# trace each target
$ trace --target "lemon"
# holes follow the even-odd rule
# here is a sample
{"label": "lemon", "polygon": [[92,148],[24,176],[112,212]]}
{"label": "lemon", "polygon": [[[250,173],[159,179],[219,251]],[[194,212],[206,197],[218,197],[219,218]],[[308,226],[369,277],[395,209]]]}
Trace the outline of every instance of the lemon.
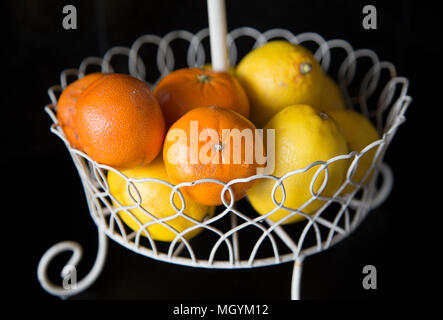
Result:
{"label": "lemon", "polygon": [[337,110],[345,109],[345,103],[339,88],[333,79],[328,75],[324,73],[323,85],[319,100],[318,105],[314,105],[321,110],[327,112]]}
{"label": "lemon", "polygon": [[[336,156],[349,153],[346,141],[335,121],[325,113],[307,105],[295,105],[285,108],[277,114],[266,124],[265,129],[275,129],[275,165],[273,175],[279,177],[298,169],[302,169],[316,161],[326,161]],[[284,206],[293,209],[297,209],[311,199],[310,184],[320,166],[316,165],[303,173],[293,175],[283,180],[286,196]],[[275,181],[270,179],[260,179],[247,194],[251,204],[257,212],[263,215],[277,207],[272,200],[272,191]],[[348,162],[339,159],[328,166],[328,177],[327,184],[319,196],[332,196],[344,182]],[[323,204],[324,200],[316,199],[301,210],[305,213],[312,214]],[[282,208],[268,217],[273,221],[278,221],[292,212]],[[313,192],[318,193],[325,179],[324,169],[318,176],[313,186]],[[291,223],[302,219],[302,215],[296,214],[281,223]],[[283,195],[280,186],[275,193],[276,199],[280,204]]]}
{"label": "lemon", "polygon": [[241,61],[236,70],[236,75],[242,85],[246,91],[251,101],[251,119],[260,128],[264,126],[270,119],[274,115],[285,107],[295,104],[300,104],[317,105],[322,85],[323,77],[323,73],[320,66],[310,51],[299,45],[295,45],[285,41],[271,41],[247,54]]}
{"label": "lemon", "polygon": [[[338,123],[347,141],[350,151],[355,151],[359,152],[371,143],[379,139],[377,131],[371,122],[361,114],[351,110],[338,110],[329,112],[330,116]],[[368,181],[372,173],[365,178],[364,176],[370,167],[376,153],[377,147],[371,149],[360,158],[356,170],[351,177],[351,180],[356,183],[364,183]],[[351,193],[355,187],[349,184],[344,190],[344,193]]]}
{"label": "lemon", "polygon": [[[141,197],[141,206],[147,211],[157,218],[161,218],[173,216],[176,212],[170,203],[170,197],[172,188],[162,183],[150,181],[146,182],[135,182],[134,184],[137,189],[130,185],[129,189],[131,194],[135,201],[128,194],[126,180],[116,173],[109,171],[107,176],[110,192],[121,205],[126,206],[135,205]],[[127,170],[121,172],[126,176],[133,179],[154,178],[168,181],[168,177],[163,162],[161,155],[149,164],[145,166]],[[196,220],[202,221],[207,215],[212,216],[214,212],[215,207],[204,206],[186,198],[184,214]],[[153,240],[171,241],[176,237],[175,233],[159,223],[150,224],[147,229]],[[181,216],[180,216],[164,222],[173,228],[179,233],[196,224]],[[124,211],[119,211],[119,215],[124,222],[134,231],[138,231],[140,227],[138,223],[129,214]],[[129,210],[142,225],[152,220],[143,210],[139,208]],[[195,228],[184,235],[185,239],[190,239],[201,231],[203,228]],[[174,194],[174,203],[179,210],[182,205],[179,195]],[[145,236],[144,230],[140,233]]]}

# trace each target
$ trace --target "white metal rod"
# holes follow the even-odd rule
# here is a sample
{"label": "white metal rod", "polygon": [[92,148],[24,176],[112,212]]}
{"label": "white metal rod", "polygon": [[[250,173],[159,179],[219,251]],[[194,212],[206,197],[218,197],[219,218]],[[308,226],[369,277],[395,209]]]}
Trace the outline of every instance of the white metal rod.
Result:
{"label": "white metal rod", "polygon": [[294,263],[292,278],[291,289],[291,300],[300,300],[301,277],[302,269],[302,261],[300,260],[295,260]]}
{"label": "white metal rod", "polygon": [[[292,239],[279,224],[278,226],[274,227],[274,231],[279,237],[288,247],[292,252],[295,255],[297,252],[297,246]],[[268,219],[266,219],[266,223],[267,221],[268,225],[273,226],[274,224],[275,223]]]}
{"label": "white metal rod", "polygon": [[211,55],[212,65],[212,69],[216,71],[229,71],[229,61],[227,45],[227,28],[226,15],[225,0],[207,0],[208,12],[209,27],[210,39]]}
{"label": "white metal rod", "polygon": [[[234,232],[232,235],[233,244],[234,258],[236,264],[238,263],[240,259],[239,250],[239,236],[238,232]],[[237,217],[235,213],[231,212],[231,229],[235,228],[238,224]]]}
{"label": "white metal rod", "polygon": [[180,242],[180,243],[175,250],[172,256],[175,257],[179,256],[179,255],[183,250],[185,247],[185,246],[184,242]]}

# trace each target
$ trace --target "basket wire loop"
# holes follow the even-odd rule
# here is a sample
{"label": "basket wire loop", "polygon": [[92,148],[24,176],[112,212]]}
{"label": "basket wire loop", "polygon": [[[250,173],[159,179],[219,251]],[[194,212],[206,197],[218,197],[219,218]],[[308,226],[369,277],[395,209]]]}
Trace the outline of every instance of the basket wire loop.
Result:
{"label": "basket wire loop", "polygon": [[[332,63],[338,67],[337,75],[331,75],[337,81],[348,108],[358,111],[374,123],[381,137],[358,152],[354,151],[323,161],[317,161],[303,168],[289,172],[280,177],[271,175],[259,174],[246,178],[233,180],[226,183],[215,179],[203,179],[174,185],[166,181],[152,178],[132,179],[112,167],[97,163],[86,154],[71,147],[55,116],[58,96],[71,80],[85,76],[92,67],[107,73],[114,72],[113,59],[116,55],[127,57],[129,74],[146,82],[152,89],[162,77],[174,70],[176,64],[175,53],[171,45],[176,40],[189,42],[185,56],[188,67],[201,67],[208,61],[204,43],[210,35],[207,27],[195,33],[183,30],[172,31],[164,36],[142,35],[129,47],[115,47],[108,50],[103,57],[89,57],[81,61],[78,69],[64,69],[60,75],[60,83],[48,89],[50,103],[44,109],[53,122],[49,130],[59,137],[67,147],[82,182],[91,217],[98,229],[99,243],[96,261],[92,269],[77,285],[75,289],[68,290],[51,282],[46,275],[49,263],[58,253],[69,250],[74,254],[63,270],[79,264],[82,254],[80,244],[68,241],[57,244],[50,248],[40,260],[37,273],[42,287],[51,294],[66,297],[76,294],[89,287],[99,275],[104,264],[108,237],[125,247],[139,254],[161,261],[196,267],[233,269],[259,267],[288,262],[294,262],[292,281],[291,298],[299,299],[302,264],[306,257],[329,248],[343,239],[359,225],[370,210],[379,206],[385,201],[393,186],[392,170],[381,161],[398,127],[406,120],[404,115],[412,99],[408,94],[409,79],[397,76],[394,65],[389,62],[380,61],[376,53],[368,49],[355,50],[347,41],[339,39],[326,40],[320,35],[310,32],[296,35],[286,29],[271,29],[263,33],[251,27],[243,27],[231,31],[227,36],[230,61],[234,66],[239,59],[238,40],[244,37],[254,40],[251,50],[273,39],[285,39],[295,44],[309,43],[315,46],[314,54],[324,71],[328,72]],[[186,214],[186,203],[181,188],[201,183],[215,183],[222,186],[220,212],[199,221]],[[243,211],[237,206],[232,187],[236,184],[258,179],[269,179],[274,182],[271,197],[275,207],[264,215]],[[142,205],[143,196],[136,185],[143,182],[158,183],[171,188],[169,202],[175,214],[159,219]],[[312,197],[297,209],[284,206],[288,195],[284,184],[286,179],[309,170],[315,170],[309,188]],[[327,197],[322,194],[328,183],[330,165],[338,161],[349,161],[346,180],[332,196]],[[110,192],[106,176],[110,170],[126,181],[126,192],[132,201],[131,205],[123,205]],[[149,227],[160,224],[176,236],[168,245],[160,245],[149,232]],[[362,156],[375,149],[373,162],[361,181],[352,181]],[[151,62],[147,61],[139,54],[144,45],[156,46],[157,51]],[[191,223],[185,231],[174,228],[167,222],[180,217]],[[303,216],[303,221],[296,223],[301,227],[298,232],[283,223],[295,215]],[[206,250],[193,248],[205,234],[214,238]],[[139,228],[135,231],[130,231],[120,217],[123,213],[134,221]],[[357,68],[362,60],[371,64],[366,70],[358,70],[363,76],[360,83],[356,83]],[[268,218],[279,210],[285,210],[289,213],[276,223]],[[311,215],[304,211],[313,201],[321,201],[321,206]],[[143,224],[133,212],[134,208],[140,211],[150,219]],[[203,234],[191,239],[186,238],[187,233],[201,229]],[[156,80],[151,83],[147,81],[147,76],[156,66]],[[345,58],[340,61],[335,57],[337,51],[345,52]],[[257,234],[251,247],[247,247],[251,234]],[[380,92],[376,104],[367,99]],[[354,187],[350,193],[343,195],[343,190],[349,185]],[[315,183],[319,178],[323,179],[320,187],[315,191]],[[351,85],[359,90],[355,95],[350,92]],[[382,183],[378,189],[375,183],[381,179]],[[281,200],[277,201],[277,192],[281,193]],[[177,194],[179,205],[175,204],[174,199]],[[223,221],[227,221],[227,227],[221,226]]]}

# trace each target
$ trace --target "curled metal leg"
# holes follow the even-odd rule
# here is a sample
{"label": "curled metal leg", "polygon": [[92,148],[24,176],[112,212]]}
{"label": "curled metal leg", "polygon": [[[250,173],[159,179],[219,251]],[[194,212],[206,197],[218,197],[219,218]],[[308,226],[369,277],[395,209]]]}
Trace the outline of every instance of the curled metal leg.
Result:
{"label": "curled metal leg", "polygon": [[[40,283],[44,290],[53,295],[58,296],[63,299],[77,294],[85,290],[93,284],[102,271],[106,257],[107,249],[107,238],[104,232],[98,230],[98,250],[95,262],[89,273],[81,280],[77,282],[74,276],[71,278],[72,282],[68,286],[65,282],[65,278],[73,272],[81,259],[83,252],[82,247],[77,242],[69,241],[64,241],[56,244],[49,248],[41,258],[38,265],[37,276]],[[47,269],[54,257],[65,251],[72,251],[72,255],[70,259],[64,267],[61,273],[61,277],[63,278],[63,286],[57,285],[50,281],[47,275]]]}
{"label": "curled metal leg", "polygon": [[299,258],[294,261],[291,286],[291,300],[300,300],[301,279],[303,263],[303,258]]}

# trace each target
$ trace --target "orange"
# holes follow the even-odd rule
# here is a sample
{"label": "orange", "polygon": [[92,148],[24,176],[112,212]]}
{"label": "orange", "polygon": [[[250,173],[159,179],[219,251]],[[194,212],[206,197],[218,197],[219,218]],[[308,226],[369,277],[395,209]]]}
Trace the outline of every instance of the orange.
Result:
{"label": "orange", "polygon": [[78,135],[73,125],[73,120],[75,112],[75,106],[77,101],[79,97],[88,86],[105,75],[102,73],[93,73],[75,81],[67,86],[63,91],[58,100],[57,105],[57,118],[60,125],[67,139],[70,143],[73,148],[81,149],[78,141]]}
{"label": "orange", "polygon": [[233,76],[226,72],[218,72],[201,68],[183,68],[175,71],[169,74],[162,79],[155,88],[154,93],[160,104],[168,127],[170,126],[188,111],[196,107],[211,106],[216,106],[230,109],[239,113],[245,117],[249,117],[249,100],[244,90],[238,81]]}
{"label": "orange", "polygon": [[87,154],[97,162],[122,170],[149,164],[157,155],[161,149],[165,132],[165,125],[163,116],[159,105],[152,93],[145,83],[131,76],[122,74],[109,74],[96,81],[86,89],[77,101],[74,125],[77,131],[80,145]]}
{"label": "orange", "polygon": [[[232,75],[233,76],[235,76],[236,68],[234,66],[230,66],[228,70],[228,73]],[[209,63],[202,66],[202,68],[206,70],[212,70],[212,65],[213,64]]]}
{"label": "orange", "polygon": [[[164,161],[168,175],[172,183],[192,182],[201,179],[215,179],[226,183],[237,178],[246,178],[256,174],[259,166],[256,160],[255,151],[255,127],[249,120],[237,113],[228,109],[214,106],[194,108],[173,124],[166,135],[163,151]],[[206,205],[219,205],[223,203],[221,199],[221,192],[223,188],[221,184],[210,182],[205,182],[181,188],[182,192],[198,203]],[[255,182],[236,183],[231,186],[235,201],[241,199]],[[228,190],[224,198],[229,203],[231,198]],[[226,130],[239,129],[228,132]],[[245,134],[242,139],[241,134]],[[245,138],[249,134],[249,139]]]}

